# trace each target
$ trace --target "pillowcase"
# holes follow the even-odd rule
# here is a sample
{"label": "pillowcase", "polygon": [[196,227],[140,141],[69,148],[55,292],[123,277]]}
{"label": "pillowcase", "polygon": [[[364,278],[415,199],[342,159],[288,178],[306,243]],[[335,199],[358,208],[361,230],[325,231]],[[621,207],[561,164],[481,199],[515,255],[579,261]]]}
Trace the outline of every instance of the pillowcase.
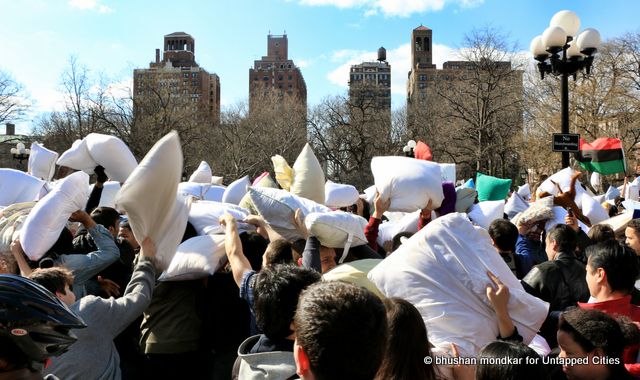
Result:
{"label": "pillowcase", "polygon": [[115,200],[119,191],[121,187],[120,183],[116,181],[108,181],[103,184],[103,188],[101,196],[98,207],[110,207],[115,209],[116,205]]}
{"label": "pillowcase", "polygon": [[527,183],[523,185],[518,187],[517,193],[526,201],[527,201],[530,199],[531,195],[530,185]]}
{"label": "pillowcase", "polygon": [[293,182],[290,189],[291,193],[308,199],[321,204],[325,201],[324,187],[325,181],[324,173],[320,164],[309,144],[307,142],[293,165]]}
{"label": "pillowcase", "polygon": [[193,172],[188,181],[189,182],[208,184],[212,183],[212,171],[210,167],[206,161],[201,161],[197,169]]}
{"label": "pillowcase", "polygon": [[58,182],[53,190],[40,200],[33,208],[26,219],[20,234],[20,241],[26,255],[33,261],[37,261],[54,245],[72,213],[78,210],[84,209],[89,196],[89,176],[85,173],[80,171],[71,174]]}
{"label": "pillowcase", "polygon": [[214,234],[220,234],[225,232],[224,227],[220,225],[219,220],[225,213],[228,213],[235,217],[238,221],[242,221],[249,215],[248,211],[238,206],[232,204],[209,201],[196,201],[191,204],[191,207],[189,213],[189,221],[194,227],[199,235]]}
{"label": "pillowcase", "polygon": [[305,218],[305,224],[311,235],[316,236],[322,245],[331,248],[345,248],[346,245],[353,247],[367,244],[368,242],[364,233],[364,229],[367,225],[367,221],[363,218],[357,215],[341,211],[333,211],[331,212],[313,212],[308,214]]}
{"label": "pillowcase", "polygon": [[246,194],[247,193],[247,189],[251,184],[249,176],[245,176],[233,182],[226,188],[222,198],[222,202],[227,203],[238,205]]}
{"label": "pillowcase", "polygon": [[477,191],[472,187],[461,187],[456,190],[456,200],[455,211],[464,213],[468,212],[475,202],[477,195]]}
{"label": "pillowcase", "polygon": [[608,212],[600,203],[590,196],[585,192],[575,195],[581,198],[581,209],[583,214],[588,218],[592,225],[597,224],[609,218]]}
{"label": "pillowcase", "polygon": [[367,277],[368,273],[383,260],[381,259],[364,259],[342,264],[322,275],[322,281],[344,281],[367,289],[376,295],[381,298],[385,298],[382,293]]}
{"label": "pillowcase", "polygon": [[338,184],[328,180],[325,184],[325,200],[324,204],[329,207],[332,208],[348,207],[356,203],[360,194],[354,186],[345,184]]}
{"label": "pillowcase", "polygon": [[431,199],[433,209],[439,208],[444,198],[440,167],[437,163],[405,157],[391,156],[384,157],[374,157],[371,162],[371,167],[377,189],[381,195],[382,199],[391,199],[389,211],[395,211],[412,212],[427,206]]}
{"label": "pillowcase", "polygon": [[55,164],[58,158],[58,153],[48,149],[37,142],[32,142],[30,149],[30,153],[28,163],[28,173],[40,179],[47,181],[51,181],[55,172]]}
{"label": "pillowcase", "polygon": [[509,193],[511,186],[511,179],[504,179],[486,175],[479,172],[478,171],[476,179],[476,188],[478,192],[478,199],[480,202],[485,201],[490,201],[505,200]]}
{"label": "pillowcase", "polygon": [[3,168],[0,171],[0,206],[8,206],[15,203],[25,202],[37,200],[45,182],[35,177],[18,170]]}
{"label": "pillowcase", "polygon": [[178,281],[195,280],[213,275],[220,267],[226,263],[227,259],[225,248],[225,235],[206,235],[193,237],[185,241],[178,246],[177,251],[167,269],[162,273],[158,279],[160,281]]}
{"label": "pillowcase", "polygon": [[454,163],[439,163],[441,170],[441,178],[444,183],[446,181],[454,183],[456,182],[456,164]]}
{"label": "pillowcase", "polygon": [[84,171],[89,174],[93,174],[94,168],[98,165],[90,154],[87,145],[86,138],[81,140],[75,140],[71,148],[64,152],[62,154],[57,161],[57,165],[64,166],[74,169]]}
{"label": "pillowcase", "polygon": [[[553,182],[557,183],[564,192],[568,191],[570,187],[571,178],[575,172],[571,167],[567,167],[555,173],[551,176],[541,183],[536,192],[536,195],[546,192],[553,195],[559,195],[559,192],[557,186],[553,184]],[[576,185],[576,191],[577,193],[582,190],[581,186]]]}
{"label": "pillowcase", "polygon": [[504,215],[504,209],[505,203],[502,199],[497,201],[485,201],[474,204],[468,214],[469,218],[477,225],[487,230],[492,222],[497,219],[502,219]]}
{"label": "pillowcase", "polygon": [[198,183],[188,182],[181,182],[178,186],[177,193],[182,196],[192,196],[198,198],[196,199],[221,202],[225,191],[225,187],[215,185]]}
{"label": "pillowcase", "polygon": [[113,136],[95,133],[91,133],[85,137],[86,145],[90,155],[96,163],[104,167],[106,175],[112,180],[119,182],[124,182],[137,166],[137,161],[126,144],[118,138]]}
{"label": "pillowcase", "polygon": [[529,204],[515,191],[509,198],[504,207],[504,211],[507,215],[509,219],[513,218],[519,213],[524,211],[529,208]]}
{"label": "pillowcase", "polygon": [[388,241],[392,241],[396,235],[402,232],[407,232],[416,233],[418,230],[419,220],[421,212],[422,211],[418,210],[411,213],[406,213],[400,220],[384,222],[379,225],[378,232],[377,242],[379,246],[383,246]]}
{"label": "pillowcase", "polygon": [[[254,181],[252,186],[256,187],[260,187],[277,189],[278,185],[272,179],[268,172],[265,172]],[[248,210],[252,215],[257,215],[258,213],[250,197],[247,188],[247,192],[242,199],[238,205],[243,208]]]}
{"label": "pillowcase", "polygon": [[184,234],[188,217],[188,205],[184,198],[177,196],[177,189],[182,173],[183,158],[179,138],[177,132],[172,131],[161,139],[155,144],[123,185],[116,199],[116,204],[126,212],[134,235],[137,241],[141,242],[147,237],[151,237],[157,248],[156,259],[158,268],[163,269],[168,267]]}

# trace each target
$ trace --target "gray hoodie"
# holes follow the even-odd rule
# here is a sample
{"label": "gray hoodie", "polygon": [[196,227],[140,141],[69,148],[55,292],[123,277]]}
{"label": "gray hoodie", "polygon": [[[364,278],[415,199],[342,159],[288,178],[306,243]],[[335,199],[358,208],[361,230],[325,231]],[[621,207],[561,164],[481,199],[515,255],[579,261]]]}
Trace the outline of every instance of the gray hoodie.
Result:
{"label": "gray hoodie", "polygon": [[259,334],[246,339],[239,347],[238,352],[239,369],[238,374],[234,379],[245,380],[281,380],[297,378],[296,373],[296,367],[293,352],[285,351],[279,351],[259,353],[249,353],[252,348],[260,338]]}

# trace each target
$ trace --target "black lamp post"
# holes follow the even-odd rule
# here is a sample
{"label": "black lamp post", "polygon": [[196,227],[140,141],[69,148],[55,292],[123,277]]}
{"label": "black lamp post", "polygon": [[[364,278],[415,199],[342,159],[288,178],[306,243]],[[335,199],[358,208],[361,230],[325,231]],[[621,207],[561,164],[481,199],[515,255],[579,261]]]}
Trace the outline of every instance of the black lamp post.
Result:
{"label": "black lamp post", "polygon": [[[536,36],[531,42],[530,49],[534,57],[538,62],[538,68],[542,80],[546,73],[561,77],[561,134],[569,134],[569,117],[568,106],[569,102],[568,87],[568,77],[573,75],[574,81],[577,77],[577,73],[584,70],[588,76],[594,59],[594,55],[601,42],[600,34],[596,29],[588,28],[577,35],[580,25],[580,18],[572,11],[564,10],[555,14],[551,20],[550,25],[540,36]],[[569,152],[562,152],[562,167],[569,167]]]}
{"label": "black lamp post", "polygon": [[19,170],[22,165],[22,161],[23,161],[29,158],[30,153],[30,149],[25,149],[25,145],[21,142],[16,144],[16,148],[11,148],[11,153],[14,159],[19,161],[20,162],[16,165]]}

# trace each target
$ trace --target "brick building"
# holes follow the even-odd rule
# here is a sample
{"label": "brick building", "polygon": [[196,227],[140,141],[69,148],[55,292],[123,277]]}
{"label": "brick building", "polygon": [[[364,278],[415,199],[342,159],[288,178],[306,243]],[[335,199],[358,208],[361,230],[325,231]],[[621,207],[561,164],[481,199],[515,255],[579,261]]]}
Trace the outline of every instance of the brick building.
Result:
{"label": "brick building", "polygon": [[386,60],[386,51],[382,46],[378,51],[378,60],[375,62],[364,62],[360,64],[351,66],[350,70],[349,91],[349,95],[350,103],[356,106],[367,105],[378,111],[390,112],[391,106],[391,67]]}

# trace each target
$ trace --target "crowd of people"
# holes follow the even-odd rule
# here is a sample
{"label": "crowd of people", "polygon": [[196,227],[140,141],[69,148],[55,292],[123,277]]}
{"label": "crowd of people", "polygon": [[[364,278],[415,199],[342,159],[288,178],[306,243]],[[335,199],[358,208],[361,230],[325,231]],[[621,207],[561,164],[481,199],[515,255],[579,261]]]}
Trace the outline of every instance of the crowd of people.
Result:
{"label": "crowd of people", "polygon": [[[493,220],[487,230],[495,251],[527,292],[549,304],[548,314],[534,342],[523,340],[509,312],[510,288],[490,270],[486,274],[486,301],[493,311],[499,335],[472,357],[463,357],[454,343],[446,347],[431,345],[424,317],[416,306],[402,298],[385,296],[384,290],[364,287],[350,281],[328,281],[325,275],[339,268],[344,251],[324,245],[306,226],[303,213],[297,210],[292,222],[302,240],[287,240],[260,215],[251,215],[240,221],[227,212],[218,220],[223,229],[226,264],[211,276],[183,281],[157,281],[161,271],[156,262],[156,243],[149,236],[137,241],[127,216],[110,207],[97,207],[107,177],[98,166],[97,178],[85,209],[73,213],[57,241],[39,261],[28,259],[18,238],[11,245],[11,254],[1,256],[0,293],[0,379],[319,379],[578,379],[624,379],[640,377],[640,292],[635,285],[640,276],[640,218],[629,221],[622,237],[606,224],[593,225],[587,232],[581,229],[579,215],[569,212],[563,222],[546,230],[532,223],[512,223],[507,217]],[[371,259],[381,261],[394,254],[414,233],[401,230],[391,241],[377,244],[391,202],[378,193],[370,204],[362,198],[344,211],[355,213],[369,221],[364,230],[368,243],[349,248],[345,264]],[[433,210],[430,203],[420,212],[418,229],[427,228],[434,220],[456,210],[444,205]],[[198,235],[194,227],[188,222],[182,242]],[[466,328],[462,319],[458,327],[461,332]]]}

